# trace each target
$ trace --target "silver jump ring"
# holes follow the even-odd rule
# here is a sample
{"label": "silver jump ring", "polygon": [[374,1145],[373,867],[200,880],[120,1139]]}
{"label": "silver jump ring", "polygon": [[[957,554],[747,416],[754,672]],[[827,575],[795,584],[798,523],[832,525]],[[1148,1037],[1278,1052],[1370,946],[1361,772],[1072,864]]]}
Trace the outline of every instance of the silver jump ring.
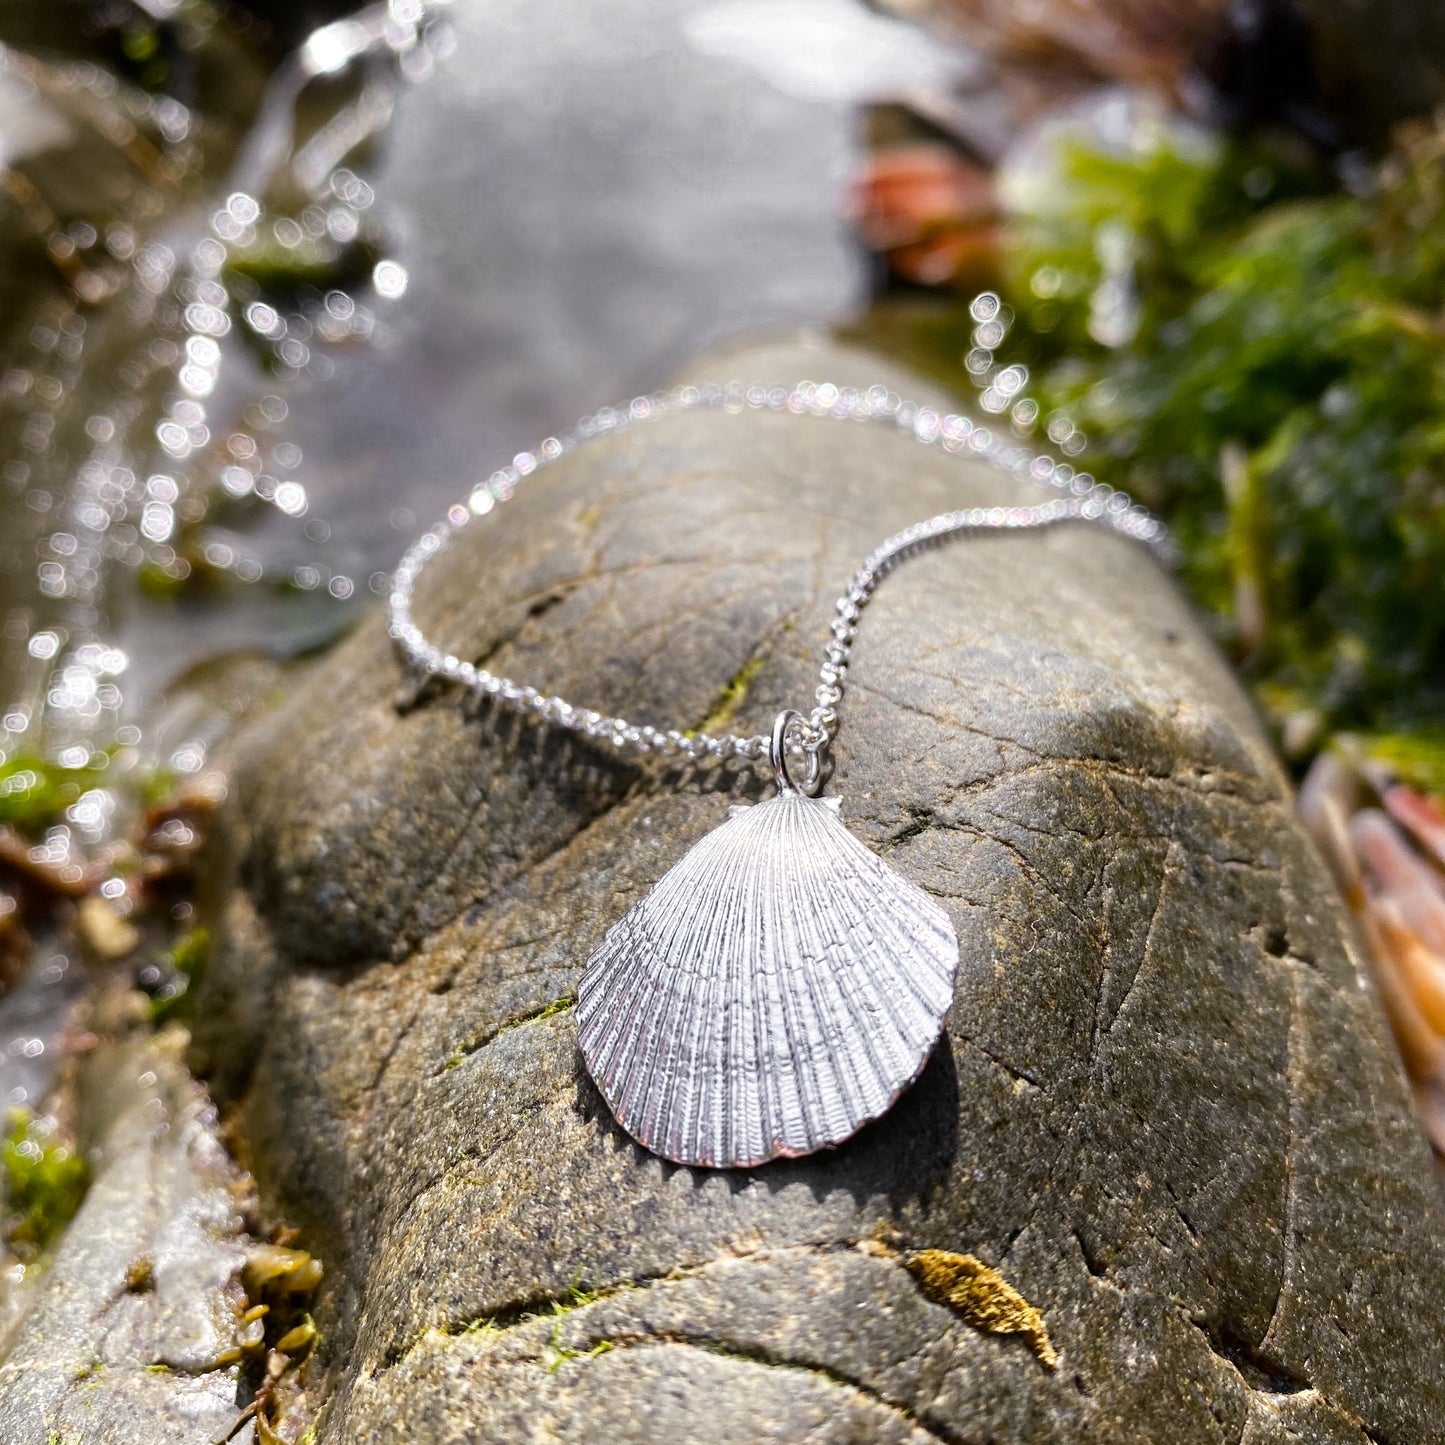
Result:
{"label": "silver jump ring", "polygon": [[822,744],[804,749],[808,761],[807,772],[801,783],[794,780],[789,773],[788,750],[789,736],[795,731],[806,730],[806,721],[796,710],[788,709],[777,714],[772,730],[769,751],[769,756],[781,793],[799,792],[809,797],[815,797],[821,788],[822,760]]}

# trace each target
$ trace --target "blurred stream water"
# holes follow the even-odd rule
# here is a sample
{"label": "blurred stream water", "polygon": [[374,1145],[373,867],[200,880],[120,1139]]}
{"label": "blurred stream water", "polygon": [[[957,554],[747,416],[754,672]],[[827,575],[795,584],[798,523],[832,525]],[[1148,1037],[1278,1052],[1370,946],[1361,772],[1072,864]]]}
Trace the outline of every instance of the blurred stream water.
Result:
{"label": "blurred stream water", "polygon": [[[743,0],[481,3],[392,0],[320,29],[266,78],[261,48],[218,27],[196,48],[187,105],[130,89],[88,58],[74,63],[0,27],[0,162],[39,177],[38,200],[10,184],[11,211],[0,213],[0,766],[30,755],[109,767],[31,855],[76,880],[98,866],[133,802],[114,780],[129,767],[196,772],[222,720],[200,689],[158,711],[164,688],[192,664],[238,650],[291,652],[334,635],[376,591],[412,533],[511,453],[600,404],[662,383],[679,364],[725,336],[846,319],[866,300],[867,267],[849,234],[842,198],[855,160],[857,102],[938,77],[939,59],[917,35],[850,0],[799,0],[769,10]],[[0,1104],[36,1101],[49,1086],[61,1017],[83,980],[62,939],[36,936],[36,963],[0,1001]],[[199,567],[214,586],[181,586]],[[125,907],[120,879],[103,885]]]}

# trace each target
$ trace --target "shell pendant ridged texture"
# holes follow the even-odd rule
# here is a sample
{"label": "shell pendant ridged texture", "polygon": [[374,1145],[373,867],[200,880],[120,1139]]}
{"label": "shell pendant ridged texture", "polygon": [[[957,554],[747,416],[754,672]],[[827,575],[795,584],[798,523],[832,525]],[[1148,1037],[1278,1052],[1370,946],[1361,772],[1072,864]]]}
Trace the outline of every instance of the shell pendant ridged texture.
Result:
{"label": "shell pendant ridged texture", "polygon": [[837,799],[815,799],[787,788],[765,804],[740,809],[693,848],[609,932],[588,963],[577,997],[578,1041],[587,1066],[620,1125],[651,1151],[677,1163],[715,1167],[746,1167],[835,1145],[884,1112],[920,1072],[939,1036],[953,993],[959,946],[949,916],[931,897],[868,850],[842,825]]}

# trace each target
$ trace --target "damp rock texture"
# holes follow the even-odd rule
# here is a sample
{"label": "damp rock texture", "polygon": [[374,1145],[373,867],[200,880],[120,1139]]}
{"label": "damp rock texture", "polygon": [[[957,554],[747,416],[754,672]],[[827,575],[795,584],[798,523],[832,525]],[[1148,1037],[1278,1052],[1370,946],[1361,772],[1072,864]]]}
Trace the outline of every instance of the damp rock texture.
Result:
{"label": "damp rock texture", "polygon": [[[1445,1438],[1445,1275],[1441,1199],[1381,1014],[1324,872],[1293,818],[1290,791],[1241,693],[1172,583],[1134,543],[1075,526],[1045,534],[975,537],[911,561],[885,583],[861,622],[830,787],[855,833],[948,908],[962,943],[961,973],[945,1036],[920,1080],[887,1117],[832,1153],[733,1174],[675,1167],[647,1154],[617,1128],[579,1064],[571,1002],[584,961],[612,922],[738,801],[765,795],[746,773],[651,771],[584,739],[405,684],[375,614],[242,743],[205,902],[217,939],[193,1061],[241,1111],[261,1189],[329,1263],[320,1319],[331,1384],[315,1433],[324,1442],[995,1442],[1423,1442]],[[659,423],[584,449],[465,532],[418,584],[418,619],[447,649],[587,706],[666,726],[765,729],[780,708],[807,703],[836,593],[871,546],[908,522],[957,506],[1016,499],[1026,484],[877,429],[783,416],[707,414]],[[771,382],[807,375],[919,394],[921,384],[855,352],[778,344],[706,367]]]}
{"label": "damp rock texture", "polygon": [[[207,1445],[223,1436],[239,1417],[238,1339],[245,1300],[239,1276],[247,1242],[240,1219],[247,1184],[219,1139],[215,1109],[183,1067],[184,1034],[170,1030],[142,1041],[103,1047],[82,1067],[76,1095],[85,1149],[95,1171],[86,1198],[49,1262],[24,1284],[10,1328],[0,1339],[0,1439],[11,1445],[66,1445],[91,1440],[111,1445]],[[242,1445],[254,1438],[248,1425]]]}

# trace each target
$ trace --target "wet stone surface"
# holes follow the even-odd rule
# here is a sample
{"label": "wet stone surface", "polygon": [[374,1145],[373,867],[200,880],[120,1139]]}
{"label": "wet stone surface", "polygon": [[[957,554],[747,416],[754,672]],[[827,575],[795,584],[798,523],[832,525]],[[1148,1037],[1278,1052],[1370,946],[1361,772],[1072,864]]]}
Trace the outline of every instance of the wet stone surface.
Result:
{"label": "wet stone surface", "polygon": [[[204,905],[218,937],[193,1062],[242,1107],[261,1189],[329,1263],[321,1320],[332,1387],[317,1441],[716,1440],[1425,1441],[1445,1417],[1441,1200],[1385,1027],[1323,870],[1294,821],[1286,784],[1240,692],[1166,577],[1125,540],[1075,529],[968,541],[910,562],[883,587],[860,628],[832,785],[856,834],[944,903],[962,940],[962,968],[945,1038],[920,1081],[888,1116],[833,1153],[732,1175],[674,1167],[646,1154],[618,1130],[580,1067],[568,998],[604,929],[740,797],[762,796],[752,778],[654,776],[585,742],[429,692],[409,703],[378,614],[314,669],[284,708],[245,737]],[[1011,482],[882,432],[782,417],[699,415],[607,440],[557,466],[457,542],[418,585],[418,620],[457,653],[605,712],[694,727],[726,705],[747,732],[807,697],[834,595],[864,552],[897,527],[946,508],[1010,498]],[[1020,1336],[984,1334],[924,1295],[902,1261],[917,1248],[973,1254],[1040,1310],[1059,1365],[1051,1371]],[[711,372],[918,387],[857,354],[783,347],[724,358]]]}
{"label": "wet stone surface", "polygon": [[[162,1439],[175,1445],[208,1445],[231,1429],[239,1414],[236,1348],[245,1301],[239,1276],[247,1240],[241,1223],[245,1180],[221,1143],[214,1108],[181,1063],[185,1035],[178,1030],[101,1050],[82,1067],[77,1100],[95,1179],[55,1255],[12,1307],[15,1319],[0,1344],[0,1439],[19,1445],[95,1440],[112,1445],[145,1445]],[[239,1438],[244,1444],[253,1438],[249,1424]]]}

